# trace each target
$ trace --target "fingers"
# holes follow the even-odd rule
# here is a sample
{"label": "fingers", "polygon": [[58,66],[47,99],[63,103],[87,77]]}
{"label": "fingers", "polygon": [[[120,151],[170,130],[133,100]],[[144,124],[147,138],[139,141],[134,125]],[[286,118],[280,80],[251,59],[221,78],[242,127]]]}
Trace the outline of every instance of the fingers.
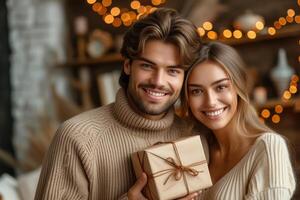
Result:
{"label": "fingers", "polygon": [[178,199],[179,200],[193,200],[200,195],[202,191],[197,191],[199,192],[192,193],[182,198]]}
{"label": "fingers", "polygon": [[142,173],[142,174],[133,186],[134,190],[140,192],[141,192],[144,187],[147,183],[147,177],[145,173]]}
{"label": "fingers", "polygon": [[142,173],[142,174],[132,187],[130,188],[127,194],[128,195],[128,199],[133,200],[138,200],[147,199],[143,196],[142,191],[143,189],[147,183],[147,177],[145,173]]}

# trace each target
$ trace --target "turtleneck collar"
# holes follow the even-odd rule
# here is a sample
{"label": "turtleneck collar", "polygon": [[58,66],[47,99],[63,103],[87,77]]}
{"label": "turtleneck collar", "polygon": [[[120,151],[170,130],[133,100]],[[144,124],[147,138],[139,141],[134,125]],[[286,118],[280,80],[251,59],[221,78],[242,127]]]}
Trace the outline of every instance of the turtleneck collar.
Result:
{"label": "turtleneck collar", "polygon": [[147,131],[162,131],[167,129],[172,125],[174,118],[174,109],[170,109],[168,112],[162,119],[158,120],[151,120],[144,117],[138,114],[130,107],[127,96],[126,97],[126,92],[122,88],[117,92],[116,96],[116,100],[114,105],[113,110],[114,115],[117,119],[119,121],[127,127],[134,129],[141,129]]}

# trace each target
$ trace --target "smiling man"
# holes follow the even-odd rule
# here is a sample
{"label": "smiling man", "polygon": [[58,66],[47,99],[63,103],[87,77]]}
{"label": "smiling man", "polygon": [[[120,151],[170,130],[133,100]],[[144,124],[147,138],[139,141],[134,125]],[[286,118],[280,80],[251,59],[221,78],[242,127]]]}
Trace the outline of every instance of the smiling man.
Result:
{"label": "smiling man", "polygon": [[155,143],[173,140],[185,135],[185,124],[175,115],[173,106],[179,95],[183,84],[185,71],[191,64],[199,48],[200,43],[196,28],[193,24],[179,16],[173,9],[158,9],[152,13],[136,22],[125,34],[121,52],[125,59],[119,82],[122,88],[118,92],[114,103],[83,113],[64,122],[55,135],[44,162],[36,194],[35,200],[56,200],[63,199],[82,200],[117,199],[128,191],[135,182],[135,178],[130,159],[131,154]]}

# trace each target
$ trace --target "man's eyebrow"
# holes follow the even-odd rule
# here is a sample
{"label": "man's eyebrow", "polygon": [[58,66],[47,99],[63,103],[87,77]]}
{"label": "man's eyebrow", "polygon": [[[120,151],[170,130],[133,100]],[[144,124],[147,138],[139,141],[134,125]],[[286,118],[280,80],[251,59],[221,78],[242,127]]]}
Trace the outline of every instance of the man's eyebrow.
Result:
{"label": "man's eyebrow", "polygon": [[[138,57],[134,60],[139,60],[147,62],[153,65],[158,65],[156,63],[146,58],[142,57]],[[179,65],[174,65],[166,66],[169,68],[180,68],[184,69],[184,66],[177,64]]]}
{"label": "man's eyebrow", "polygon": [[[212,83],[211,85],[215,85],[224,81],[228,81],[231,79],[227,78],[223,78],[223,79],[218,80]],[[193,84],[188,84],[189,87],[200,87],[198,86],[203,87],[201,84],[195,84],[191,83]]]}

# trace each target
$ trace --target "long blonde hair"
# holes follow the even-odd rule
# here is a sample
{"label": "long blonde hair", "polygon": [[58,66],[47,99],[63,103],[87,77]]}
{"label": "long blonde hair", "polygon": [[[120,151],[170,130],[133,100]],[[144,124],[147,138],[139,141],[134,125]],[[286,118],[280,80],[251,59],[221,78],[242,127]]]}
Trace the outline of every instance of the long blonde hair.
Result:
{"label": "long blonde hair", "polygon": [[[203,45],[194,63],[188,71],[186,75],[184,86],[182,93],[181,92],[182,111],[191,122],[195,122],[195,119],[192,114],[189,108],[188,101],[188,92],[187,83],[191,72],[197,65],[206,61],[211,61],[219,64],[225,70],[229,77],[237,93],[238,97],[238,103],[236,113],[233,118],[235,126],[235,131],[246,136],[255,137],[262,134],[264,132],[269,132],[272,130],[260,121],[255,109],[251,104],[248,93],[247,84],[247,75],[245,71],[245,65],[242,59],[235,49],[227,45],[223,44],[219,42],[212,42],[205,45]],[[198,124],[202,125],[200,122],[196,122]]]}

